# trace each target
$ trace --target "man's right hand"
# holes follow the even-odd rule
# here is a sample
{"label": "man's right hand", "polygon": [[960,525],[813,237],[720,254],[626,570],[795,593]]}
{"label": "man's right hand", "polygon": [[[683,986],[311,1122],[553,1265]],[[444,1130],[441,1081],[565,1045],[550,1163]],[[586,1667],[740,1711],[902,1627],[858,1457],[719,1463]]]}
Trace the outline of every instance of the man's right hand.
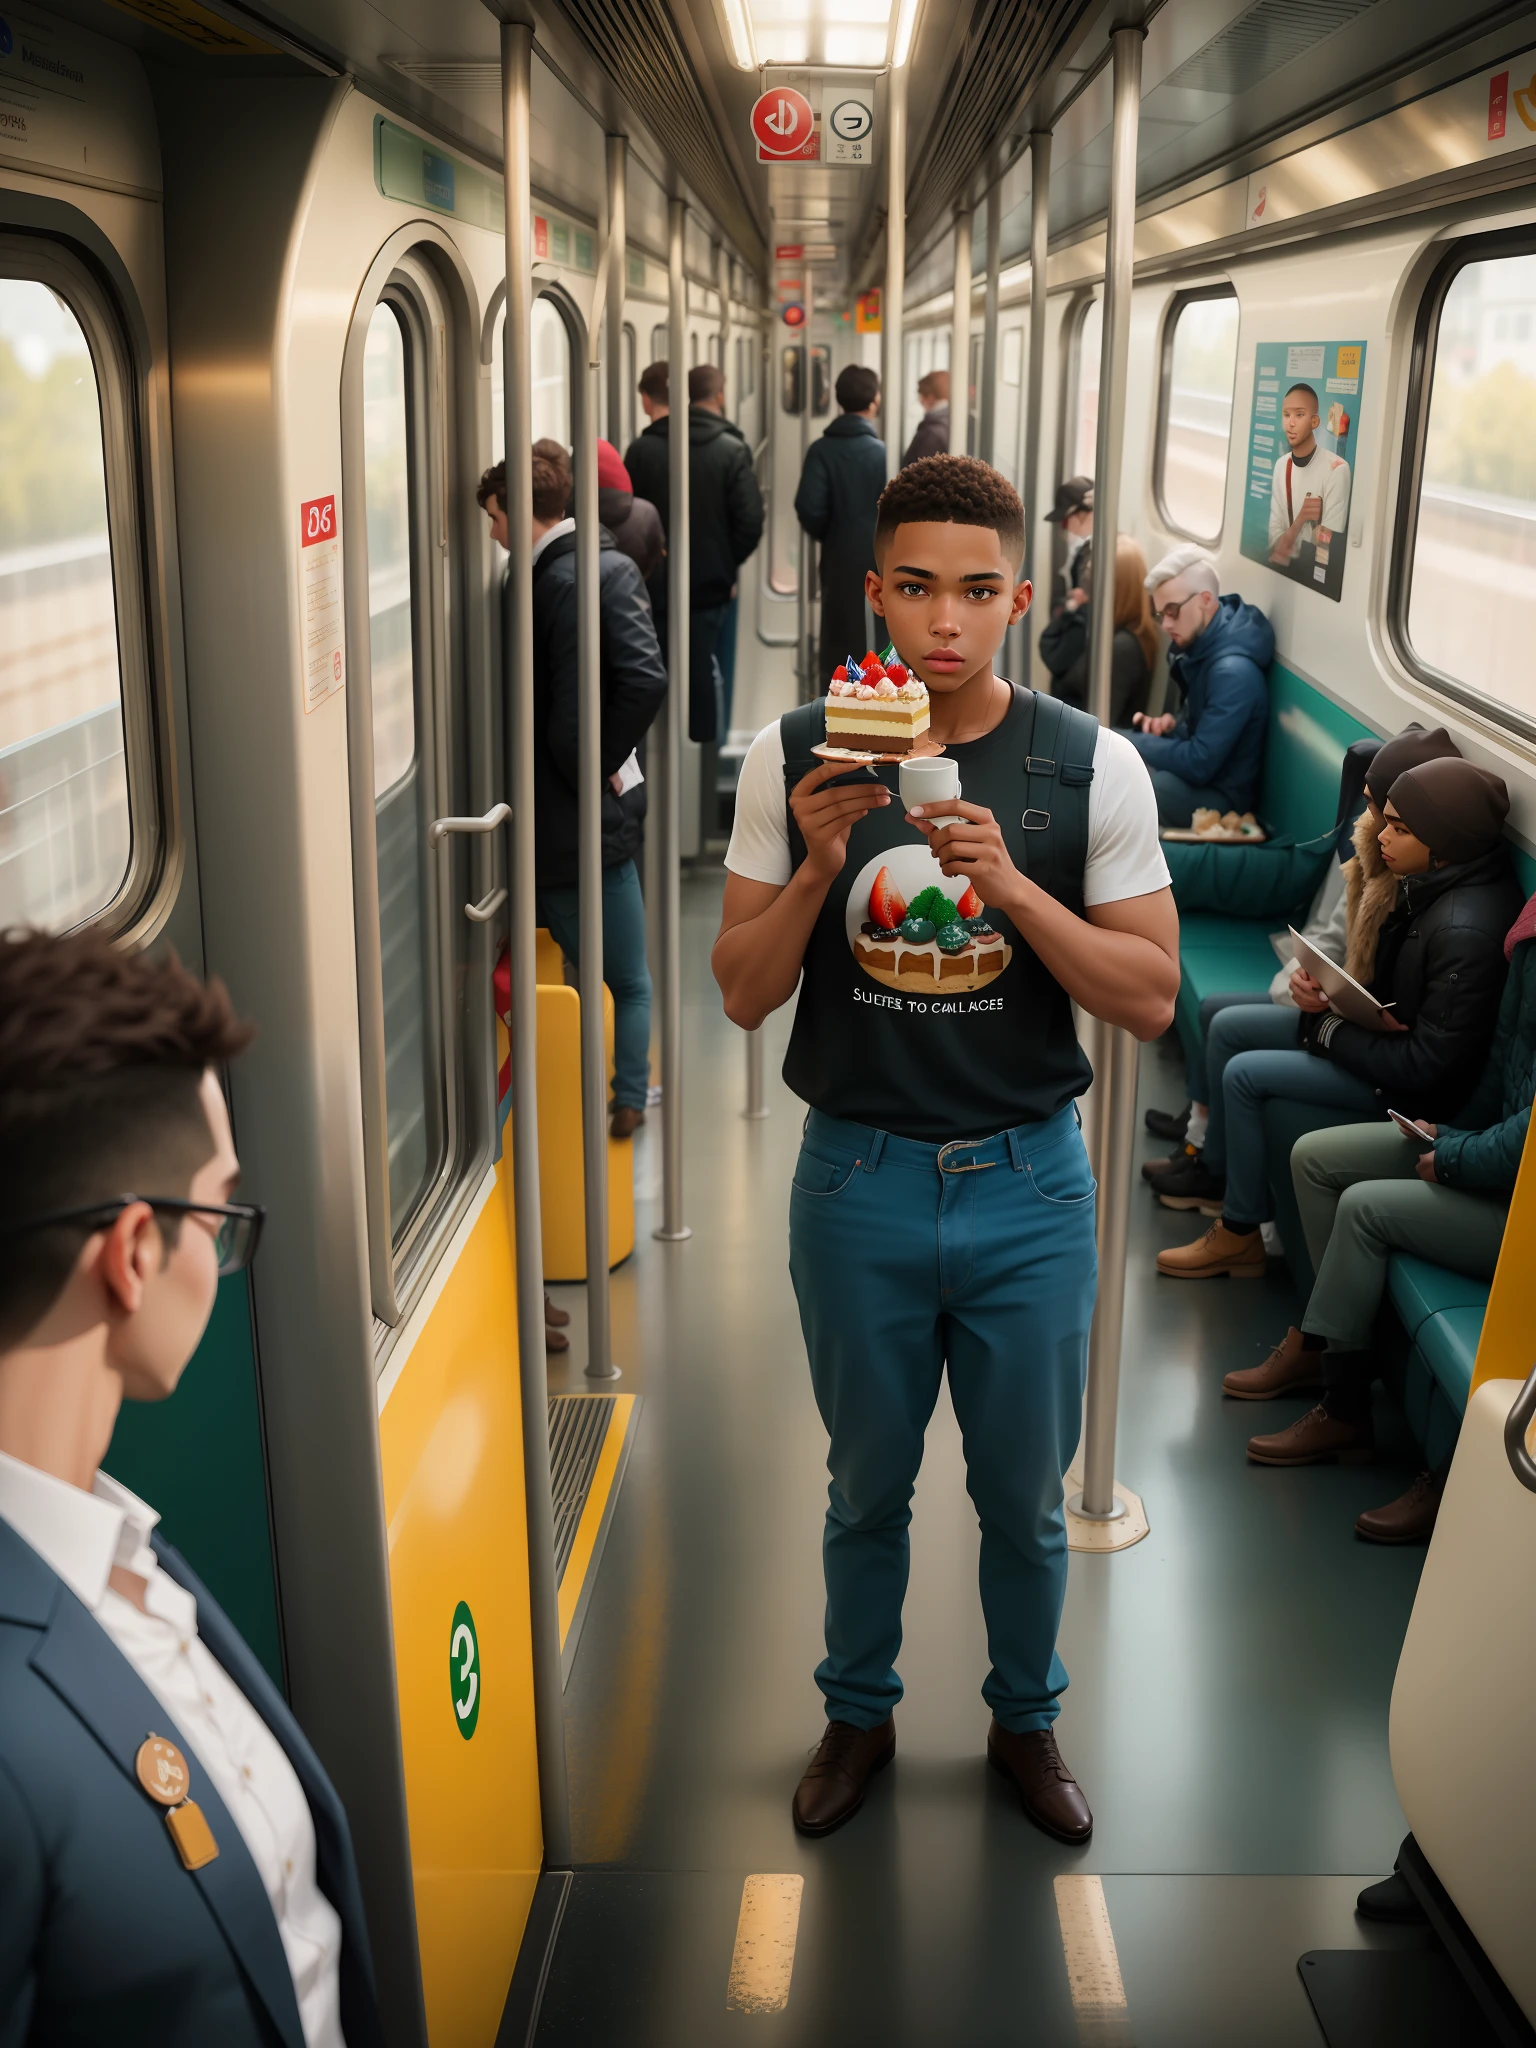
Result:
{"label": "man's right hand", "polygon": [[1155,716],[1136,712],[1133,716],[1133,725],[1138,729],[1152,736],[1165,736],[1173,732],[1177,722],[1175,714],[1165,713]]}
{"label": "man's right hand", "polygon": [[890,804],[890,793],[882,783],[846,784],[831,788],[824,786],[849,773],[849,763],[830,762],[821,764],[800,780],[790,795],[790,808],[807,847],[806,866],[819,880],[830,881],[843,868],[852,827],[871,810]]}
{"label": "man's right hand", "polygon": [[1308,494],[1303,501],[1300,516],[1302,523],[1320,523],[1323,513],[1323,505],[1321,496],[1317,494]]}

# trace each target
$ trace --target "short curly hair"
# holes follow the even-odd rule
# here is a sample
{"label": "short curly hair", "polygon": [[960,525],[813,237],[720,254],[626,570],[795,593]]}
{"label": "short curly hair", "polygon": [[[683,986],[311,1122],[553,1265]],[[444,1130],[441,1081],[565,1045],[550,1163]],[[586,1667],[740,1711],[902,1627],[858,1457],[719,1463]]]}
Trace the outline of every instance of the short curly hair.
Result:
{"label": "short curly hair", "polygon": [[884,551],[899,525],[910,523],[949,523],[990,528],[997,533],[1005,556],[1022,563],[1025,536],[1024,513],[1019,495],[1001,474],[980,459],[956,455],[935,455],[910,463],[886,484],[878,503],[874,548],[877,563],[883,561]]}

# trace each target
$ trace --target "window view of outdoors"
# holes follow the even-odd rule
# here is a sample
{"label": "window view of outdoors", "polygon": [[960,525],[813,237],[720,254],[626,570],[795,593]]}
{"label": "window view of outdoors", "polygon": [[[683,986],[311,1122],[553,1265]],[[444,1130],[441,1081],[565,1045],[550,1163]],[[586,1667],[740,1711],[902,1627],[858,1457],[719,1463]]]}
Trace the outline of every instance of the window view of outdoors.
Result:
{"label": "window view of outdoors", "polygon": [[1408,607],[1408,639],[1423,662],[1530,716],[1536,716],[1536,669],[1530,654],[1532,607],[1536,594],[1536,255],[1472,262],[1458,273],[1444,301],[1437,340]]}
{"label": "window view of outdoors", "polygon": [[1097,421],[1102,331],[1102,302],[1095,298],[1084,316],[1077,341],[1076,407],[1075,433],[1072,439],[1073,455],[1067,474],[1093,476],[1095,470]]}
{"label": "window view of outdoors", "polygon": [[1197,539],[1213,542],[1220,536],[1223,519],[1239,326],[1238,302],[1233,295],[1187,301],[1178,311],[1173,334],[1161,464],[1163,506],[1170,524]]}
{"label": "window view of outdoors", "polygon": [[[570,406],[570,348],[564,324],[556,308],[545,298],[534,300],[531,325],[532,355],[532,437],[536,441],[547,437],[571,448]],[[496,459],[500,459],[505,443],[504,385],[499,374],[492,382],[492,443]],[[498,316],[493,346],[493,362],[502,366],[505,313]],[[666,328],[658,327],[652,336],[661,335],[660,357],[666,356]]]}
{"label": "window view of outdoors", "polygon": [[129,864],[131,834],[121,707],[121,677],[108,527],[101,413],[95,369],[81,325],[67,305],[40,281],[0,277],[0,927],[18,922],[68,929],[102,909],[117,893]]}

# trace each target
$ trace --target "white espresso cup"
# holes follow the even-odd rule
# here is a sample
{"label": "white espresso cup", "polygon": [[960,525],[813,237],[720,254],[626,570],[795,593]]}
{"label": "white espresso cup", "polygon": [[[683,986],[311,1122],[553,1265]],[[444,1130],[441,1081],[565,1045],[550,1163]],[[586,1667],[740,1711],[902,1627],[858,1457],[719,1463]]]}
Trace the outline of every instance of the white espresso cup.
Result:
{"label": "white espresso cup", "polygon": [[[899,787],[904,806],[907,810],[948,800],[957,801],[961,795],[958,762],[947,756],[927,756],[901,762],[899,766]],[[926,822],[937,828],[959,823],[959,817],[929,817]]]}

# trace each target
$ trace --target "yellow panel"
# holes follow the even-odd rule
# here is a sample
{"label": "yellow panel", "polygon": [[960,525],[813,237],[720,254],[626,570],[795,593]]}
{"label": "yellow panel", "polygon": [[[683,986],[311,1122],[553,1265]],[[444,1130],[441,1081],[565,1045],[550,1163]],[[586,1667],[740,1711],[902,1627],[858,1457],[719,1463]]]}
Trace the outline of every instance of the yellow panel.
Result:
{"label": "yellow panel", "polygon": [[542,927],[536,929],[536,968],[535,977],[537,984],[564,985],[564,963],[561,948],[547,929]]}
{"label": "yellow panel", "polygon": [[[542,1859],[534,1721],[514,1279],[505,1164],[384,1408],[380,1437],[404,1760],[422,1968],[431,2048],[492,2048]],[[478,1642],[472,1735],[461,1734],[450,1649],[460,1602],[469,1608]]]}
{"label": "yellow panel", "polygon": [[1533,1366],[1532,1330],[1536,1327],[1536,1201],[1536,1158],[1529,1127],[1481,1334],[1470,1391],[1473,1395],[1486,1380],[1507,1378],[1524,1380]]}
{"label": "yellow panel", "polygon": [[[575,988],[540,983],[537,992],[538,1046],[538,1101],[542,1248],[545,1280],[572,1282],[586,1279],[580,1052],[580,999]],[[608,1140],[609,1265],[616,1265],[634,1250],[633,1142]],[[606,1035],[611,1064],[613,1021],[611,994],[604,989]]]}

